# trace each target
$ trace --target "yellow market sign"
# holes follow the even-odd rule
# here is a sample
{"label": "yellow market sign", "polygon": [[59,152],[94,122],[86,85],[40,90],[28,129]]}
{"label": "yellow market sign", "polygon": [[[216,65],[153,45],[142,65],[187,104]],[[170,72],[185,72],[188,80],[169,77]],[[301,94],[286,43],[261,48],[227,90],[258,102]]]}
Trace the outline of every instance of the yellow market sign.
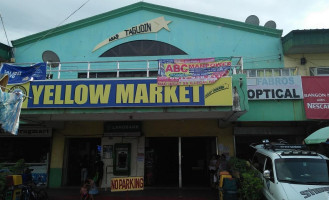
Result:
{"label": "yellow market sign", "polygon": [[163,16],[140,24],[127,29],[123,31],[111,36],[100,43],[94,47],[93,52],[106,45],[114,41],[131,36],[138,34],[153,33],[155,33],[159,31],[164,28],[165,29],[169,31],[170,31],[168,25],[171,21],[165,21],[164,17]]}
{"label": "yellow market sign", "polygon": [[232,77],[223,77],[216,82],[210,85],[195,85],[187,86],[183,85],[173,86],[158,86],[156,79],[120,80],[116,79],[108,80],[97,80],[57,81],[35,81],[19,86],[24,88],[25,92],[30,98],[24,99],[23,108],[89,108],[112,107],[167,107],[190,106],[232,106]]}
{"label": "yellow market sign", "polygon": [[144,188],[144,181],[143,177],[122,177],[118,178],[112,178],[111,181],[111,192],[124,191],[130,191],[143,190]]}

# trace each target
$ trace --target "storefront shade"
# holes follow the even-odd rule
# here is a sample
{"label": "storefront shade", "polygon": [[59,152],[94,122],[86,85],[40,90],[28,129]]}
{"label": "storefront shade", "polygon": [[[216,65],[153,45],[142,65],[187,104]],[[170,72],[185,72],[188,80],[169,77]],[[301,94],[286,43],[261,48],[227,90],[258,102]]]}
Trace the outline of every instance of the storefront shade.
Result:
{"label": "storefront shade", "polygon": [[327,141],[329,137],[329,127],[325,127],[323,128],[322,128],[316,131],[311,134],[306,138],[305,139],[305,143],[308,144],[318,144],[327,142]]}

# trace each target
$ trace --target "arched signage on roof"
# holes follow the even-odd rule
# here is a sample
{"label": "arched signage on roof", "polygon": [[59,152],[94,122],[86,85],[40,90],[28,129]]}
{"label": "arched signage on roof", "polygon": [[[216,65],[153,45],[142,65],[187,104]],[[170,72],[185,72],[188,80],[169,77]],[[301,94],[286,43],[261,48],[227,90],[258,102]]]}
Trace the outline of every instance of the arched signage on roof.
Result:
{"label": "arched signage on roof", "polygon": [[162,16],[140,24],[127,29],[108,38],[103,41],[94,47],[93,52],[106,45],[114,41],[124,38],[134,35],[139,34],[151,33],[155,33],[159,31],[163,28],[164,28],[168,31],[170,31],[168,24],[172,22],[170,21],[166,21],[163,16]]}

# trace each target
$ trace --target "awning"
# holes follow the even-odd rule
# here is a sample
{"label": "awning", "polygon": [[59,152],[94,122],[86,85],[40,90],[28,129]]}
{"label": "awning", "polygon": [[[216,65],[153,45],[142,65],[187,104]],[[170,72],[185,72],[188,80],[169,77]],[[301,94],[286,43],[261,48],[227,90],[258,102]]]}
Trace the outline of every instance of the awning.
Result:
{"label": "awning", "polygon": [[311,134],[306,138],[305,139],[305,143],[308,144],[318,144],[327,142],[327,141],[329,137],[329,127],[325,127],[323,128],[322,128],[316,131]]}

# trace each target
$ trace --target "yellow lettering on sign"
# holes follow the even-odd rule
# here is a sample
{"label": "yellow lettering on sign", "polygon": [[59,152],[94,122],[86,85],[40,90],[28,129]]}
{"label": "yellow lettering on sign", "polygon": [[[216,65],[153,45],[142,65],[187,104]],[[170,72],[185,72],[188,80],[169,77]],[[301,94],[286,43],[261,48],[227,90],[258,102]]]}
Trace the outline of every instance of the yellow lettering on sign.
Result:
{"label": "yellow lettering on sign", "polygon": [[109,98],[111,86],[110,84],[106,84],[105,87],[105,91],[104,89],[104,85],[97,85],[96,89],[95,86],[96,85],[89,85],[90,93],[90,103],[93,104],[97,104],[98,102],[98,100],[101,104],[105,104],[109,102]]}
{"label": "yellow lettering on sign", "polygon": [[33,104],[39,104],[40,97],[42,92],[44,88],[43,84],[42,86],[41,84],[38,88],[36,85],[32,85],[33,100]]}
{"label": "yellow lettering on sign", "polygon": [[78,85],[75,90],[75,98],[74,98],[76,103],[79,104],[83,104],[87,102],[88,96],[88,87],[85,85]]}
{"label": "yellow lettering on sign", "polygon": [[55,92],[55,97],[54,104],[63,104],[63,100],[61,98],[61,92],[62,86],[60,85],[56,85]]}
{"label": "yellow lettering on sign", "polygon": [[144,103],[148,103],[148,96],[146,84],[138,84],[137,86],[135,98],[135,103],[141,103],[142,100],[143,102]]}
{"label": "yellow lettering on sign", "polygon": [[66,85],[65,94],[65,98],[64,100],[65,104],[74,104],[74,100],[71,99],[72,89],[72,85]]}
{"label": "yellow lettering on sign", "polygon": [[[163,95],[162,96],[163,87],[158,87],[157,84],[150,84],[150,103],[162,103]],[[156,102],[155,100],[156,98]]]}
{"label": "yellow lettering on sign", "polygon": [[117,90],[116,99],[116,103],[133,103],[134,101],[134,84],[127,84],[125,89],[125,85],[123,84],[117,84]]}
{"label": "yellow lettering on sign", "polygon": [[194,85],[192,86],[193,88],[193,102],[199,102],[200,100],[200,95],[199,90],[200,92],[199,88],[202,86],[198,85]]}
{"label": "yellow lettering on sign", "polygon": [[169,102],[176,103],[178,102],[178,100],[177,96],[175,92],[177,88],[177,86],[165,86],[165,103],[171,103]]}
{"label": "yellow lettering on sign", "polygon": [[51,99],[49,98],[54,96],[54,93],[51,91],[54,90],[54,85],[46,85],[44,91],[44,98],[43,102],[45,105],[48,104],[53,104],[53,100],[49,100]]}
{"label": "yellow lettering on sign", "polygon": [[186,90],[186,86],[179,86],[179,99],[180,103],[186,103],[190,102],[190,99],[185,97],[187,96],[185,95],[189,94],[189,90]]}

